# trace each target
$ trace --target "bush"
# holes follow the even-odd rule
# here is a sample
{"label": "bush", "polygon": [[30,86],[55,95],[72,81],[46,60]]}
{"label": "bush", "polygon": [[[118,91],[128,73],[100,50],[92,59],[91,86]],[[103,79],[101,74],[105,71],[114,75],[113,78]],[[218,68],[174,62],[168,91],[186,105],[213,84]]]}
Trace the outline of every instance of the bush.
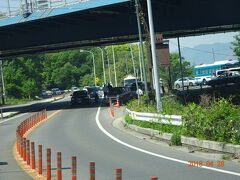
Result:
{"label": "bush", "polygon": [[171,138],[171,144],[174,145],[178,146],[182,145],[181,140],[181,134],[179,132],[175,132],[175,134],[174,132]]}
{"label": "bush", "polygon": [[[168,96],[163,98],[163,108],[162,114],[169,114],[182,115],[183,122],[183,126],[179,127],[170,125],[165,125],[160,123],[129,120],[129,124],[134,124],[142,127],[151,128],[164,132],[168,132],[173,133],[177,131],[179,135],[180,134],[187,136],[195,137],[200,139],[204,139],[223,142],[236,144],[240,144],[240,107],[236,105],[231,104],[230,101],[222,98],[217,100],[216,102],[211,101],[208,97],[204,97],[200,105],[194,103],[190,103],[185,106],[183,105],[172,97]],[[134,100],[128,103],[128,108],[131,110],[141,112],[147,112],[156,113],[156,106],[153,102],[149,102],[145,104],[144,96],[138,105],[138,100]]]}
{"label": "bush", "polygon": [[198,105],[194,104],[189,104],[184,110],[183,116],[184,124],[184,135],[196,137],[200,139],[204,139],[231,143],[236,144],[240,144],[240,107],[233,105],[225,99],[221,99],[214,103],[211,108],[204,108]]}

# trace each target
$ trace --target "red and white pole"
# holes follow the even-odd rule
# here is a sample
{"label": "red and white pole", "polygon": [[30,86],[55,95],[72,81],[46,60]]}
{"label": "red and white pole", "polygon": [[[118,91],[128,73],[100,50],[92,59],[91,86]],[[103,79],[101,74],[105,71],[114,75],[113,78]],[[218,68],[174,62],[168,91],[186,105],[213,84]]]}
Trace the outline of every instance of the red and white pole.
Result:
{"label": "red and white pole", "polygon": [[72,159],[72,179],[70,180],[77,180],[77,161],[76,156],[73,156]]}
{"label": "red and white pole", "polygon": [[31,168],[34,169],[35,169],[35,143],[33,142],[31,142]]}
{"label": "red and white pole", "polygon": [[51,180],[51,149],[49,148],[46,149],[47,153],[46,155],[47,157],[47,161],[46,172],[46,176],[47,180]]}
{"label": "red and white pole", "polygon": [[90,176],[89,180],[95,180],[95,162],[91,162],[89,163],[90,171]]}
{"label": "red and white pole", "polygon": [[27,165],[31,166],[30,165],[30,140],[26,140],[26,157]]}
{"label": "red and white pole", "polygon": [[122,180],[122,169],[115,169],[115,172],[116,176],[115,180]]}
{"label": "red and white pole", "polygon": [[157,177],[153,177],[148,180],[158,180],[158,178]]}
{"label": "red and white pole", "polygon": [[62,163],[61,156],[61,152],[57,152],[57,180],[62,180]]}
{"label": "red and white pole", "polygon": [[42,145],[38,145],[38,171],[39,175],[42,175]]}

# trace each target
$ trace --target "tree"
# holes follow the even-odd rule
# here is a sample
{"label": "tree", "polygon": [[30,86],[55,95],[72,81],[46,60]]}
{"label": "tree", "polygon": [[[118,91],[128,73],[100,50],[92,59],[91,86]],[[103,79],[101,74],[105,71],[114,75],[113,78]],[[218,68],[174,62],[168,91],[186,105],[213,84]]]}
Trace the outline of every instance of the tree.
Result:
{"label": "tree", "polygon": [[[170,54],[170,61],[171,63],[170,67],[171,77],[172,81],[174,81],[181,77],[180,60],[179,55],[177,53],[174,53]],[[182,56],[182,65],[183,77],[189,76],[192,77],[193,75],[193,66],[191,66],[189,61],[185,60]],[[168,82],[169,77],[169,73],[168,69],[164,67],[160,67],[160,77],[166,82]]]}
{"label": "tree", "polygon": [[233,37],[237,40],[233,42],[232,45],[234,45],[233,51],[238,58],[239,61],[240,59],[240,31],[238,34]]}
{"label": "tree", "polygon": [[39,93],[39,89],[38,89],[36,84],[37,84],[35,80],[33,79],[27,79],[24,83],[22,89],[24,93],[25,98],[26,96],[27,95],[29,99],[33,97],[37,94]]}

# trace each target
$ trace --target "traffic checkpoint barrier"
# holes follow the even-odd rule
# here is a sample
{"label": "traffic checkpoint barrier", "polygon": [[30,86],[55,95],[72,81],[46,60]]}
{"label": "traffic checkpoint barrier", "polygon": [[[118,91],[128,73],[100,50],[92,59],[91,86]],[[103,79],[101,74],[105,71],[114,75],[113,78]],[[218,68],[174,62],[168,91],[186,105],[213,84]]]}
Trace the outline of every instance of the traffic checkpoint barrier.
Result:
{"label": "traffic checkpoint barrier", "polygon": [[[35,143],[26,138],[27,134],[29,133],[31,129],[47,119],[47,114],[46,110],[42,110],[42,111],[35,114],[25,120],[18,125],[16,131],[16,151],[21,159],[23,160],[26,166],[29,170],[35,174],[34,179],[38,179],[39,178],[49,180],[53,179],[52,178],[52,173],[51,148],[47,148],[46,151],[46,170],[44,174],[43,169],[43,162],[42,157],[43,153],[43,149],[42,145],[38,145],[38,161],[37,166],[36,168],[35,149]],[[56,174],[57,180],[62,180],[62,161],[61,152],[57,152],[57,163]],[[72,155],[71,159],[72,163],[71,168],[71,180],[77,180],[77,157]],[[95,162],[89,162],[89,180],[95,180]],[[115,180],[122,180],[122,169],[115,169]],[[152,179],[152,178],[148,180],[158,180],[156,179]],[[111,104],[111,108],[112,106],[112,102]]]}
{"label": "traffic checkpoint barrier", "polygon": [[128,109],[125,110],[129,113],[129,114],[133,120],[148,121],[152,121],[157,123],[168,124],[179,126],[183,125],[182,124],[182,116],[176,115],[164,115],[156,113],[152,113],[138,112],[132,111]]}

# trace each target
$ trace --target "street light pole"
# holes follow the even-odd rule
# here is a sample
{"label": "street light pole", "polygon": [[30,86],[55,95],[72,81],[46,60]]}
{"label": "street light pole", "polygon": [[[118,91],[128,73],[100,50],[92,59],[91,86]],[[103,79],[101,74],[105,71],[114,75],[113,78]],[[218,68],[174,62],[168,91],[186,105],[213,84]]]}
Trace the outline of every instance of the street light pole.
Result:
{"label": "street light pole", "polygon": [[115,82],[115,86],[117,87],[118,86],[117,81],[116,68],[115,58],[115,54],[113,44],[112,46],[113,60],[114,64],[114,68]]}
{"label": "street light pole", "polygon": [[80,52],[85,52],[83,51],[88,52],[92,55],[93,60],[93,64],[94,78],[94,82],[95,86],[97,86],[96,83],[96,74],[95,65],[95,61],[93,52],[86,50],[80,50]]}
{"label": "street light pole", "polygon": [[106,80],[105,71],[104,56],[102,48],[98,47],[97,48],[101,50],[102,58],[103,74],[104,80],[104,84],[106,84]]}
{"label": "street light pole", "polygon": [[106,46],[105,50],[106,48],[106,52],[108,64],[108,68],[109,78],[109,82],[111,82],[111,78],[110,69],[110,63],[108,53],[108,48]]}
{"label": "street light pole", "polygon": [[145,91],[147,95],[148,98],[148,91],[147,80],[146,71],[144,59],[144,52],[143,47],[142,32],[140,22],[139,11],[138,0],[135,0],[136,12],[138,27],[139,38],[140,44],[139,44],[141,56],[142,67],[144,82]]}
{"label": "street light pole", "polygon": [[155,85],[156,89],[155,90],[157,106],[157,110],[159,113],[162,109],[162,105],[160,93],[159,76],[158,72],[157,59],[156,52],[155,35],[153,21],[152,13],[152,9],[151,0],[147,0],[148,15],[149,23],[150,34],[151,42],[151,52],[153,60],[153,64],[154,76]]}
{"label": "street light pole", "polygon": [[8,12],[8,17],[12,16],[11,15],[10,2],[11,1],[7,0],[7,4]]}
{"label": "street light pole", "polygon": [[3,71],[2,64],[2,60],[0,60],[1,76],[2,84],[2,105],[6,104],[5,103],[5,87],[4,82]]}

